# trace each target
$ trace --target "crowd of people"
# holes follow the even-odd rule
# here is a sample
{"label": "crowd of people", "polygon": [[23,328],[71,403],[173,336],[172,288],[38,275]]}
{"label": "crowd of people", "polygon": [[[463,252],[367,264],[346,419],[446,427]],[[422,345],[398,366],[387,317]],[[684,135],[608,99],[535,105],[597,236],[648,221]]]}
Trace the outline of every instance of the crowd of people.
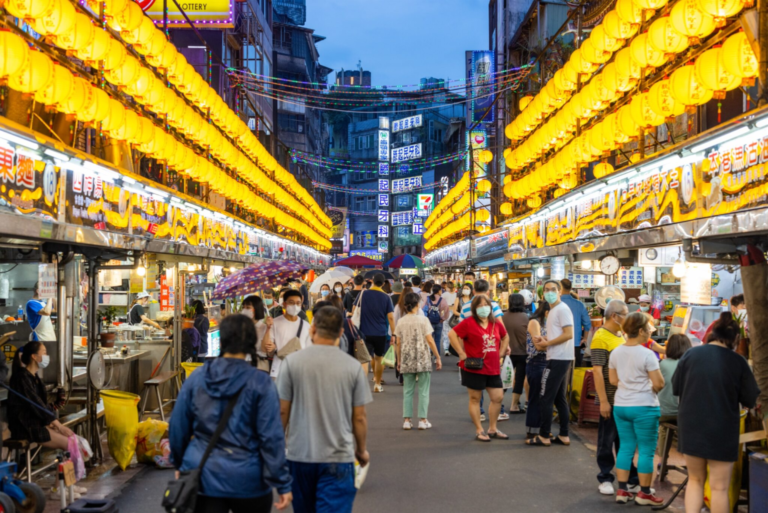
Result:
{"label": "crowd of people", "polygon": [[[567,392],[584,344],[591,333],[591,363],[600,411],[596,462],[599,493],[614,495],[616,502],[657,506],[665,502],[652,487],[660,422],[677,423],[680,449],[689,469],[686,512],[700,511],[709,467],[712,512],[727,511],[730,471],[738,455],[740,407],[753,407],[759,390],[748,364],[733,349],[741,333],[732,313],[725,313],[710,327],[706,345],[694,348],[686,335],[674,335],[656,350],[652,344],[654,315],[642,309],[632,314],[624,301],[612,300],[605,309],[603,325],[594,332],[583,304],[572,297],[569,280],[544,282],[538,304],[532,306],[523,295],[511,293],[506,313],[492,297],[489,283],[466,272],[463,282],[440,284],[414,276],[407,280],[390,280],[375,272],[368,281],[360,274],[348,282],[321,286],[307,321],[308,293],[296,286],[283,289],[276,295],[251,296],[243,300],[241,314],[226,317],[221,325],[221,357],[209,363],[184,384],[171,420],[172,461],[181,472],[196,468],[226,405],[234,399],[239,406],[202,471],[203,498],[197,511],[270,511],[273,488],[279,495],[278,510],[293,502],[296,511],[351,511],[355,495],[355,461],[363,468],[368,464],[366,407],[375,393],[385,393],[384,356],[394,349],[396,377],[403,389],[403,430],[431,430],[429,417],[431,373],[443,369],[443,357],[457,357],[462,387],[467,388],[469,417],[475,429],[474,440],[487,443],[511,438],[497,427],[512,414],[525,415],[526,444],[531,447],[570,446]],[[506,412],[501,366],[507,356],[514,370],[509,407]],[[560,428],[553,437],[552,424],[556,417]],[[723,413],[715,420],[708,415],[713,409]],[[368,385],[370,362],[373,386]],[[56,425],[48,427],[55,438]]]}

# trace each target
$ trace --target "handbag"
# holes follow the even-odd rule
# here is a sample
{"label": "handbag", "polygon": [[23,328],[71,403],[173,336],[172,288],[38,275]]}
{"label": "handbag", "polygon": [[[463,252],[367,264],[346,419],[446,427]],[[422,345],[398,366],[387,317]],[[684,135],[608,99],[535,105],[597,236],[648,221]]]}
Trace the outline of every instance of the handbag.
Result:
{"label": "handbag", "polygon": [[[464,361],[464,368],[472,370],[479,370],[483,368],[484,364],[484,359],[487,354],[486,352],[482,358],[466,358]],[[488,324],[491,326],[491,331],[495,331],[495,321]]]}
{"label": "handbag", "polygon": [[195,509],[197,498],[200,492],[200,477],[202,469],[228,423],[240,394],[239,390],[235,395],[231,397],[214,433],[209,442],[198,468],[182,472],[179,478],[168,483],[162,502],[162,507],[169,513],[193,513]]}
{"label": "handbag", "polygon": [[355,358],[361,363],[369,363],[372,359],[365,343],[364,337],[348,318],[349,327],[354,339]]}
{"label": "handbag", "polygon": [[278,349],[277,354],[278,358],[285,359],[289,355],[302,349],[300,341],[300,337],[302,332],[304,321],[300,319],[299,322],[300,324],[296,336],[289,340],[282,348]]}
{"label": "handbag", "polygon": [[353,325],[357,328],[359,328],[361,323],[361,312],[362,298],[364,291],[361,291],[355,304],[356,307],[351,317]]}

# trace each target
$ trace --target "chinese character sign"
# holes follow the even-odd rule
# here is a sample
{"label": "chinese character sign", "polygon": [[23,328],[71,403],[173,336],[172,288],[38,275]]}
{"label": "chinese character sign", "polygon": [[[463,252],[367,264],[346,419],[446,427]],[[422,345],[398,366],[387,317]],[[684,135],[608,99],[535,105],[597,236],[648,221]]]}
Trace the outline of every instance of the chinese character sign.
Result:
{"label": "chinese character sign", "polygon": [[412,228],[413,232],[412,230],[413,235],[423,235],[425,230],[423,224],[413,224]]}
{"label": "chinese character sign", "polygon": [[418,114],[420,115],[413,116],[399,120],[393,122],[392,128],[392,132],[394,133],[405,130],[421,127],[423,124],[423,114]]}
{"label": "chinese character sign", "polygon": [[378,237],[381,238],[388,238],[389,236],[389,226],[387,225],[378,225]]}
{"label": "chinese character sign", "polygon": [[418,143],[413,145],[405,146],[400,148],[392,149],[392,155],[391,162],[394,163],[410,160],[417,159],[422,157],[422,143]]}
{"label": "chinese character sign", "polygon": [[53,263],[49,264],[39,264],[38,271],[38,289],[40,298],[55,298],[57,293],[57,264]]}
{"label": "chinese character sign", "polygon": [[379,161],[389,161],[390,137],[390,132],[386,130],[379,130]]}
{"label": "chinese character sign", "polygon": [[422,176],[421,176],[392,180],[392,193],[398,193],[409,192],[413,190],[413,188],[422,186]]}
{"label": "chinese character sign", "polygon": [[378,182],[379,186],[378,187],[379,192],[389,192],[389,180],[387,179],[379,179]]}
{"label": "chinese character sign", "polygon": [[390,205],[389,199],[389,195],[387,194],[379,194],[378,197],[378,206],[381,207],[389,207]]}
{"label": "chinese character sign", "polygon": [[390,175],[389,174],[389,163],[387,162],[380,162],[379,165],[379,175],[384,176]]}
{"label": "chinese character sign", "polygon": [[383,223],[388,223],[389,221],[389,211],[387,210],[380,210],[382,209],[378,210],[378,222]]}
{"label": "chinese character sign", "polygon": [[392,226],[410,225],[413,224],[413,211],[407,211],[405,212],[394,212],[390,215],[392,215]]}

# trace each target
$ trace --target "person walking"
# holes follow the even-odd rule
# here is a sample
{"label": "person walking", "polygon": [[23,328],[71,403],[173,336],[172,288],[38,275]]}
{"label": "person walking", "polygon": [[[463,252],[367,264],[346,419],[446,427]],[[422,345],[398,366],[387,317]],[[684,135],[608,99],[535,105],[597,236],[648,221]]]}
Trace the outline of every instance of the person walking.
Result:
{"label": "person walking", "polygon": [[[508,436],[497,429],[497,423],[503,398],[503,385],[500,374],[501,370],[500,360],[502,355],[506,353],[509,338],[502,322],[498,322],[492,314],[492,301],[484,295],[478,295],[473,300],[471,306],[471,316],[465,319],[449,332],[451,344],[459,356],[459,364],[463,386],[468,389],[470,417],[476,429],[475,439],[482,442],[489,442],[493,439],[508,440]],[[483,390],[487,391],[491,400],[489,426],[487,434],[483,429],[480,416],[480,402]]]}
{"label": "person walking", "polygon": [[464,284],[461,288],[461,294],[454,303],[453,314],[459,321],[464,319],[461,317],[464,306],[470,304],[473,298],[473,285],[468,284]]}
{"label": "person walking", "polygon": [[352,316],[353,309],[358,297],[363,290],[363,286],[365,282],[365,280],[362,274],[359,274],[354,277],[353,282],[354,288],[346,293],[343,299],[344,306],[349,316]]}
{"label": "person walking", "polygon": [[273,488],[280,495],[275,507],[279,510],[285,509],[292,501],[292,480],[286,460],[284,434],[280,424],[280,405],[275,388],[268,376],[251,365],[245,357],[254,354],[256,336],[253,320],[236,313],[223,319],[220,326],[221,357],[208,360],[201,369],[191,374],[185,381],[178,396],[169,425],[169,439],[172,461],[177,471],[187,471],[199,468],[202,457],[228,403],[234,400],[234,409],[217,443],[201,470],[199,493],[195,513],[239,513],[268,512],[272,510]]}
{"label": "person walking", "polygon": [[547,364],[546,355],[546,350],[537,350],[533,342],[534,337],[547,337],[546,320],[550,311],[549,303],[542,301],[530,319],[527,328],[528,333],[526,343],[527,356],[526,367],[526,379],[528,383],[528,403],[526,413],[526,439],[533,439],[539,434],[541,422],[540,407],[542,377]]}
{"label": "person walking", "polygon": [[311,340],[309,334],[309,323],[298,316],[302,313],[303,296],[297,289],[288,289],[283,296],[283,304],[285,311],[283,315],[274,319],[266,319],[264,323],[260,322],[257,326],[258,342],[258,352],[272,359],[270,374],[273,380],[277,379],[284,359],[290,353],[305,349],[311,345]]}
{"label": "person walking", "polygon": [[392,287],[392,294],[390,295],[391,299],[393,305],[397,305],[399,303],[401,295],[403,294],[404,287],[401,281],[395,281]]}
{"label": "person walking", "polygon": [[[570,445],[569,432],[569,410],[566,396],[567,380],[570,368],[575,356],[573,346],[574,342],[573,317],[569,307],[560,300],[560,283],[554,280],[548,280],[543,287],[543,295],[545,300],[551,307],[546,323],[547,335],[532,338],[537,350],[547,350],[547,365],[542,378],[541,402],[540,403],[541,423],[539,435],[526,441],[527,445],[540,446],[548,446],[552,443],[563,445]],[[559,435],[551,442],[550,435],[553,416],[553,408],[557,406],[560,428]]]}
{"label": "person walking", "polygon": [[560,280],[561,290],[561,301],[566,304],[571,311],[575,323],[574,332],[575,367],[582,367],[582,347],[586,345],[588,335],[592,327],[590,317],[586,307],[583,302],[572,296],[572,285],[571,281],[567,279]]}
{"label": "person walking", "polygon": [[198,355],[203,355],[208,353],[208,333],[210,326],[209,318],[206,315],[206,308],[202,301],[196,299],[192,304],[195,310],[194,329],[197,330],[200,336],[200,346]]}
{"label": "person walking", "polygon": [[724,312],[711,328],[707,344],[686,351],[680,359],[672,379],[674,395],[679,398],[678,419],[678,449],[685,457],[688,474],[688,483],[685,494],[685,513],[699,513],[703,507],[704,485],[708,474],[711,489],[710,500],[710,513],[725,513],[730,511],[728,492],[734,462],[742,455],[739,440],[741,407],[754,408],[760,391],[754,376],[746,360],[735,352],[740,336],[740,327],[731,312]]}
{"label": "person walking", "polygon": [[[668,422],[677,423],[679,400],[673,393],[673,383],[672,379],[678,367],[679,361],[686,352],[692,348],[692,343],[688,336],[681,334],[675,334],[670,337],[665,344],[666,352],[666,357],[659,364],[661,373],[664,378],[665,384],[663,389],[658,394],[660,405],[661,415],[660,422]],[[663,446],[662,440],[658,445]]]}
{"label": "person walking", "polygon": [[343,300],[344,294],[344,288],[342,283],[338,281],[334,283],[333,288],[333,295],[337,296],[340,300]]}
{"label": "person walking", "polygon": [[[596,458],[599,471],[597,477],[599,484],[598,491],[605,495],[615,495],[613,486],[614,476],[612,472],[615,466],[614,449],[618,455],[620,448],[620,443],[613,409],[616,387],[610,383],[609,364],[612,352],[618,347],[624,344],[625,340],[622,335],[622,324],[629,314],[628,307],[622,300],[612,300],[607,305],[604,315],[604,324],[594,334],[591,345],[592,372],[597,394],[597,402],[600,407],[600,415],[598,423],[598,432]],[[636,493],[640,491],[637,469],[634,464],[631,464],[627,490],[631,493]]]}
{"label": "person walking", "polygon": [[411,430],[413,426],[412,422],[414,389],[418,381],[419,400],[418,409],[419,417],[418,430],[430,429],[432,425],[428,419],[429,398],[432,366],[430,352],[435,356],[437,371],[443,367],[433,334],[434,326],[427,317],[418,314],[420,299],[419,295],[411,292],[404,297],[404,304],[407,314],[400,319],[396,326],[395,332],[396,336],[397,368],[403,378],[404,391],[403,404],[404,430]]}
{"label": "person walking", "polygon": [[382,289],[385,279],[384,274],[378,273],[373,277],[373,285],[371,289],[360,293],[352,309],[353,315],[356,309],[360,308],[360,331],[364,336],[370,354],[374,356],[372,361],[374,374],[374,392],[379,393],[384,391],[381,382],[384,369],[382,361],[386,351],[387,337],[390,331],[396,339],[395,333],[394,310],[391,299]]}
{"label": "person walking", "polygon": [[[619,438],[621,442],[616,460],[616,469],[618,484],[616,495],[616,502],[625,503],[634,498],[636,505],[658,506],[664,503],[663,499],[655,495],[651,487],[654,469],[654,455],[657,442],[660,412],[657,394],[664,386],[664,380],[659,369],[659,363],[653,352],[642,345],[650,338],[651,328],[648,317],[644,313],[637,312],[627,315],[622,327],[627,338],[625,343],[612,350],[608,364],[610,384],[617,387],[614,400],[614,416]],[[637,449],[638,455],[637,469],[641,489],[636,495],[629,491],[628,484],[633,458]]]}
{"label": "person walking", "polygon": [[448,331],[451,329],[449,324],[451,319],[454,315],[453,311],[457,296],[454,283],[450,281],[445,286],[446,290],[442,295],[443,300],[446,302],[450,310],[450,314],[447,320],[443,321],[442,340],[436,340],[440,349],[443,351],[445,356],[449,356],[450,354],[449,350],[450,344],[448,337]]}
{"label": "person walking", "polygon": [[423,308],[425,316],[431,324],[433,331],[434,340],[437,344],[442,340],[443,324],[450,317],[450,307],[444,300],[442,296],[442,287],[439,285],[433,285],[431,289],[431,295],[428,296]]}
{"label": "person walking", "polygon": [[355,482],[355,459],[364,467],[368,464],[366,405],[373,400],[362,368],[358,362],[337,348],[343,329],[344,313],[335,307],[328,306],[319,309],[315,314],[310,328],[311,346],[287,357],[277,382],[277,389],[281,402],[281,416],[284,429],[289,425],[287,457],[293,481],[294,511],[311,513],[316,511],[350,513],[356,493]]}
{"label": "person walking", "polygon": [[509,310],[502,316],[502,321],[509,336],[510,357],[514,368],[514,383],[512,393],[512,401],[509,412],[511,414],[524,414],[526,410],[520,406],[520,399],[524,388],[526,373],[526,363],[528,355],[527,346],[529,317],[525,312],[524,297],[519,294],[511,294],[509,298]]}

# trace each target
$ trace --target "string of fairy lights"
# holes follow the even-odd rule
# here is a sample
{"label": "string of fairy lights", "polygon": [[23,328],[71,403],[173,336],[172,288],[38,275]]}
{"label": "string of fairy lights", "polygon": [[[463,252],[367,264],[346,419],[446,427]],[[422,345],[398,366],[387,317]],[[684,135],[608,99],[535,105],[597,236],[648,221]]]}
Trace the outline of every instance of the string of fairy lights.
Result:
{"label": "string of fairy lights", "polygon": [[[334,192],[363,195],[372,195],[381,193],[382,191],[375,189],[367,189],[355,188],[313,181],[312,184],[316,188]],[[406,190],[402,191],[403,193],[410,192],[414,192],[422,190],[433,189],[441,186],[438,182],[433,182],[415,186],[410,186],[406,192]]]}

